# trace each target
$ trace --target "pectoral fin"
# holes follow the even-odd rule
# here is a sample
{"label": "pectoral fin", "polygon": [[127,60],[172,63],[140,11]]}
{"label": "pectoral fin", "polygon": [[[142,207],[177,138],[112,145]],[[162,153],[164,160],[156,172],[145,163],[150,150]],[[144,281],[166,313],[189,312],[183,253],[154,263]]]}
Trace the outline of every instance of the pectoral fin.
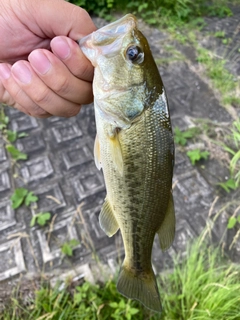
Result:
{"label": "pectoral fin", "polygon": [[121,146],[119,140],[117,132],[113,137],[109,137],[110,150],[111,156],[113,160],[115,167],[122,177],[123,173],[123,160]]}
{"label": "pectoral fin", "polygon": [[108,200],[106,199],[101,210],[99,218],[100,225],[103,231],[110,237],[112,236],[118,231],[119,227],[116,219],[113,212],[110,204]]}
{"label": "pectoral fin", "polygon": [[170,196],[167,210],[166,215],[162,224],[157,232],[159,237],[160,246],[163,251],[167,250],[171,245],[174,239],[175,233],[175,215],[173,197],[171,192],[170,195]]}
{"label": "pectoral fin", "polygon": [[99,142],[98,135],[96,135],[94,146],[94,155],[95,163],[96,167],[100,170],[102,167],[101,163],[100,150],[100,146]]}

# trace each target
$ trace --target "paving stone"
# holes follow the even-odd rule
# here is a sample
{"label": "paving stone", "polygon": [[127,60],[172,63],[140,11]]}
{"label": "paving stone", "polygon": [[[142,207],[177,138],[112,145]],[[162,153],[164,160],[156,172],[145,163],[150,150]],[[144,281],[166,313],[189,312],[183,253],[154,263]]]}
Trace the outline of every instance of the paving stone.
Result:
{"label": "paving stone", "polygon": [[14,211],[11,206],[11,202],[10,200],[0,201],[0,232],[12,226],[16,225],[16,223]]}
{"label": "paving stone", "polygon": [[86,143],[82,146],[76,147],[75,149],[63,150],[62,155],[63,160],[67,170],[83,164],[92,160],[93,158],[92,147],[93,146],[88,143]]}
{"label": "paving stone", "polygon": [[38,132],[36,135],[35,133],[23,138],[17,140],[16,145],[16,146],[20,151],[29,155],[32,153],[37,152],[42,152],[45,148],[46,146],[43,137],[42,133]]}
{"label": "paving stone", "polygon": [[[40,212],[46,212],[50,211],[54,213],[60,209],[62,209],[66,207],[66,203],[61,189],[59,184],[50,184],[42,186],[40,191],[35,191],[34,193],[38,198],[37,207],[37,211]],[[34,211],[36,211],[35,208]]]}
{"label": "paving stone", "polygon": [[60,281],[64,282],[63,283],[63,287],[64,287],[64,283],[66,279],[72,279],[71,282],[72,283],[74,284],[81,279],[85,279],[91,283],[94,283],[94,275],[93,275],[90,267],[89,264],[85,264],[83,265],[63,273],[62,270],[59,270],[59,274],[58,274],[53,278],[51,280],[51,284],[53,287]]}
{"label": "paving stone", "polygon": [[75,124],[70,122],[63,125],[62,123],[52,128],[51,129],[52,132],[58,144],[59,143],[60,143],[72,140],[72,139],[81,137],[82,136],[82,132],[78,126]]}
{"label": "paving stone", "polygon": [[[38,236],[42,254],[44,264],[51,261],[57,258],[57,259],[61,259],[62,255],[61,251],[61,247],[66,241],[67,240],[78,239],[78,235],[77,235],[75,227],[72,223],[72,216],[70,216],[63,220],[55,224],[54,223],[53,229],[50,235],[47,231],[44,232],[41,230],[36,231]],[[75,248],[80,247],[80,243],[77,247]]]}
{"label": "paving stone", "polygon": [[24,114],[21,114],[19,117],[15,118],[11,121],[11,126],[13,131],[22,132],[24,131],[28,131],[34,129],[38,127],[38,123],[36,119],[32,117],[30,117]]}
{"label": "paving stone", "polygon": [[187,245],[189,242],[189,241],[194,239],[197,235],[190,225],[186,220],[181,220],[176,226],[176,232],[174,242],[172,246],[172,247],[175,251],[176,252],[186,252]]}
{"label": "paving stone", "polygon": [[0,172],[0,192],[6,191],[10,190],[11,186],[9,174],[7,170]]}
{"label": "paving stone", "polygon": [[8,110],[8,115],[11,116],[11,121],[12,123],[12,119],[19,117],[22,117],[23,115],[24,114],[20,111],[12,107],[9,107]]}
{"label": "paving stone", "polygon": [[13,239],[15,240],[8,241],[3,244],[0,244],[0,281],[5,280],[23,272],[26,271],[23,254],[22,252],[21,243],[20,239]]}
{"label": "paving stone", "polygon": [[176,186],[179,190],[183,197],[186,202],[190,203],[194,207],[195,203],[208,204],[212,203],[212,197],[211,199],[212,192],[211,188],[203,178],[198,172],[197,170],[191,170],[193,171],[189,171],[182,175],[178,176],[178,182]]}
{"label": "paving stone", "polygon": [[81,176],[75,177],[72,181],[72,185],[74,189],[77,199],[79,203],[84,199],[96,193],[104,190],[105,188],[102,175],[98,170],[93,162],[91,162],[91,166],[89,166],[87,171],[83,174]]}
{"label": "paving stone", "polygon": [[[99,225],[99,214],[106,195],[102,172],[96,168],[93,155],[93,148],[96,131],[93,105],[84,106],[77,116],[69,119],[54,117],[46,119],[34,119],[12,108],[6,108],[10,119],[10,128],[18,132],[28,132],[29,136],[17,140],[16,145],[19,150],[28,154],[28,160],[19,162],[18,172],[20,177],[15,180],[16,187],[23,186],[34,192],[39,198],[37,207],[12,209],[9,200],[14,188],[10,174],[11,163],[5,150],[3,138],[0,136],[0,281],[9,281],[22,273],[31,276],[42,271],[61,279],[70,275],[76,278],[76,281],[87,274],[92,279],[91,271],[94,267],[93,251],[98,257],[105,269],[114,273],[118,271],[119,265],[124,260],[124,250],[121,236],[119,232],[113,237],[108,238]],[[227,210],[213,223],[213,219],[226,199],[220,195],[216,207],[212,211],[212,205],[216,198],[217,192],[216,185],[217,181],[209,176],[218,176],[218,164],[213,168],[211,158],[202,169],[201,165],[193,167],[188,157],[177,146],[173,185],[177,223],[175,240],[171,249],[166,252],[161,252],[157,236],[153,245],[153,265],[156,273],[166,268],[171,268],[173,255],[186,252],[186,243],[196,238],[204,229],[207,223],[212,231],[213,240],[223,239],[228,249],[234,239],[234,231],[225,232],[229,214]],[[231,116],[222,107],[210,88],[199,76],[196,67],[196,61],[193,48],[171,43],[187,59],[159,66],[168,96],[173,126],[185,130],[194,126],[194,119],[205,118],[217,122],[232,121]],[[164,43],[170,40],[167,34],[155,28],[151,28],[140,22],[141,27],[148,38],[155,58],[170,57],[164,48]],[[239,12],[236,16],[222,19],[213,19],[208,22],[210,27],[203,32],[220,30],[224,27],[228,35],[232,37],[239,23]],[[32,216],[40,212],[51,212],[51,224],[42,228],[37,225],[31,228],[29,226]],[[64,241],[78,238],[79,244],[74,248],[72,257],[65,258],[60,250]],[[238,241],[230,253],[235,262],[240,256],[240,242]],[[222,54],[224,47],[217,38],[215,52]],[[202,45],[214,50],[209,36]],[[102,19],[93,18],[99,27],[107,23]],[[233,43],[226,48],[230,58]],[[233,69],[234,63],[230,59],[229,70]],[[233,200],[240,197],[236,190]],[[229,210],[233,213],[236,209],[233,205]],[[236,45],[240,39],[236,33]],[[234,48],[234,58],[238,59]],[[225,171],[221,169],[221,173],[225,176]],[[189,65],[190,60],[194,68]],[[239,74],[237,70],[232,73]]]}
{"label": "paving stone", "polygon": [[44,156],[45,157],[39,157],[35,159],[25,162],[23,164],[20,170],[21,175],[26,182],[37,181],[37,180],[45,178],[51,175],[54,171],[51,163],[48,157]]}
{"label": "paving stone", "polygon": [[7,159],[6,150],[5,152],[5,148],[2,144],[2,147],[0,144],[0,163],[6,161]]}
{"label": "paving stone", "polygon": [[[214,96],[210,89],[196,74],[191,71],[186,63],[183,62],[174,63],[169,66],[167,71],[162,74],[163,81],[167,91],[169,103],[173,123],[175,126],[174,120],[178,115],[198,118],[205,118],[221,122],[230,121],[231,117],[227,111],[221,107],[218,100]],[[171,87],[171,91],[167,90]]]}

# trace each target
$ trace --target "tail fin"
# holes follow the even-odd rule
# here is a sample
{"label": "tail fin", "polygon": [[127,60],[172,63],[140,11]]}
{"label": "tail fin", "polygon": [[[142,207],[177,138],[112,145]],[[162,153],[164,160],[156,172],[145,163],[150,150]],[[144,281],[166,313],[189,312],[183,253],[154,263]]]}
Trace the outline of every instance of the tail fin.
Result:
{"label": "tail fin", "polygon": [[155,276],[152,269],[150,273],[136,274],[126,268],[123,263],[120,271],[117,286],[118,291],[123,295],[129,298],[138,300],[146,307],[157,312],[161,312],[162,308],[159,294]]}

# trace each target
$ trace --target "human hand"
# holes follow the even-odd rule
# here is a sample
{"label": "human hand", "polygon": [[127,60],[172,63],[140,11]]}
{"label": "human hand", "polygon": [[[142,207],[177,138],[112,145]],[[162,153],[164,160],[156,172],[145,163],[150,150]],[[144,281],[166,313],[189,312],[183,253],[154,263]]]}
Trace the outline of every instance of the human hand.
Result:
{"label": "human hand", "polygon": [[0,101],[5,103],[33,116],[43,118],[53,115],[67,117],[74,116],[79,112],[81,105],[92,102],[92,88],[93,68],[91,64],[85,57],[75,41],[96,29],[91,19],[85,10],[62,0],[5,0],[0,3],[0,63],[0,97]]}

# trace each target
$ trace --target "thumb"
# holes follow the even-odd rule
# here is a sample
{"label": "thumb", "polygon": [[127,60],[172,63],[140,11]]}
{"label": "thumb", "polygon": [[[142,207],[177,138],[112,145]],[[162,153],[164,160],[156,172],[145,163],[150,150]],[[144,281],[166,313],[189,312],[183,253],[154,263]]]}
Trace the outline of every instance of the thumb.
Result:
{"label": "thumb", "polygon": [[30,21],[24,21],[30,29],[34,28],[32,25],[34,19],[37,24],[38,31],[43,34],[39,35],[48,38],[53,38],[60,35],[68,36],[74,40],[77,40],[83,36],[88,34],[96,30],[96,28],[92,20],[87,12],[83,9],[75,5],[70,3],[63,0],[40,0],[25,0],[25,2],[28,7],[28,11],[32,16]]}

